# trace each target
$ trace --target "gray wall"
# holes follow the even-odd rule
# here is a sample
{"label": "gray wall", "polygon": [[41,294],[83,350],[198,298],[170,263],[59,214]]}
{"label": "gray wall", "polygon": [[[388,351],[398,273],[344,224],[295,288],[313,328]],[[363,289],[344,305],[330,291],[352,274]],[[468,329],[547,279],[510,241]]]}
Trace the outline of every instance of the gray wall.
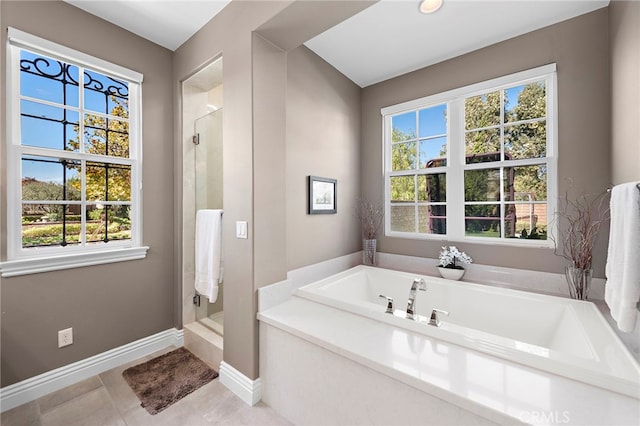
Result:
{"label": "gray wall", "polygon": [[[0,6],[2,41],[2,73],[5,69],[6,27],[10,26],[143,73],[143,118],[144,150],[143,242],[150,247],[147,259],[1,279],[1,385],[6,386],[27,378],[88,357],[175,326],[174,315],[174,283],[172,279],[173,243],[172,226],[173,222],[172,91],[172,52],[145,40],[60,1],[31,2],[19,1],[1,1]],[[57,349],[57,331],[69,327],[74,328],[74,345]],[[2,182],[5,182],[5,156],[2,154]],[[2,242],[2,259],[6,258],[6,243]],[[5,106],[5,91],[2,90],[2,106]],[[0,114],[5,129],[5,111]],[[4,196],[1,216],[5,218]]]}
{"label": "gray wall", "polygon": [[[362,92],[362,173],[363,191],[368,198],[383,201],[383,181],[381,136],[382,122],[380,108],[550,63],[557,62],[559,127],[558,134],[558,165],[559,195],[567,191],[571,197],[583,192],[592,193],[603,192],[610,184],[610,101],[609,76],[608,7],[594,12],[514,38],[462,56],[365,88]],[[457,244],[481,264],[561,273],[567,261],[553,254],[553,249],[516,248],[494,245]],[[426,241],[381,237],[379,241],[379,250],[383,252],[436,258],[443,241]],[[594,275],[601,278],[604,274],[607,234],[606,228],[601,234],[594,253]],[[568,178],[573,180],[573,187],[569,186]]]}
{"label": "gray wall", "polygon": [[[360,194],[360,88],[305,46],[301,46],[287,54],[286,184],[287,188],[287,270],[294,269],[360,250],[361,246],[359,225],[354,213],[355,205]],[[337,215],[307,215],[307,178],[308,174],[337,179]]]}
{"label": "gray wall", "polygon": [[[224,211],[223,230],[225,273],[224,307],[225,311],[225,329],[224,360],[250,378],[257,378],[257,355],[256,298],[254,290],[254,270],[253,247],[254,242],[253,187],[253,106],[252,83],[252,31],[286,6],[289,2],[232,2],[192,37],[174,52],[174,79],[173,86],[176,103],[180,98],[180,83],[213,58],[222,54],[224,62],[223,79],[225,100],[223,122],[223,198]],[[181,209],[182,146],[175,146],[175,156],[176,208]],[[235,221],[248,221],[248,239],[235,239]],[[175,109],[176,141],[180,141],[181,121],[181,110]],[[182,221],[176,211],[176,229],[179,233]],[[177,256],[175,261],[181,263],[181,259]]]}
{"label": "gray wall", "polygon": [[612,150],[611,180],[613,184],[618,184],[633,181],[640,181],[640,1],[617,1],[610,2],[609,13],[609,25],[611,72],[611,104],[612,130],[611,136]]}
{"label": "gray wall", "polygon": [[[288,127],[284,126],[290,110],[299,107],[286,98],[289,83],[285,49],[271,39],[276,39],[287,47],[298,46],[308,38],[370,4],[366,2],[329,3],[325,2],[242,2],[231,3],[174,53],[174,97],[180,100],[180,83],[209,60],[221,54],[224,60],[223,79],[225,98],[223,130],[224,191],[223,202],[224,208],[223,239],[225,243],[225,290],[224,294],[225,324],[224,360],[250,378],[258,377],[258,363],[257,288],[284,279],[290,262],[285,262],[289,249],[289,185],[300,185],[295,191],[305,191],[304,181],[290,183]],[[308,264],[357,250],[355,243],[332,247],[327,240],[317,243],[323,249],[320,255],[313,252],[302,260]],[[332,161],[333,152],[328,150],[314,159],[307,157],[293,160],[307,162],[310,170],[303,175],[312,174],[312,164]],[[176,146],[176,199],[181,203],[181,148]],[[249,222],[248,239],[235,239],[235,222],[240,220]],[[345,195],[357,187],[357,161],[353,161],[355,180],[351,183],[345,182]],[[315,105],[302,107],[323,110],[325,102],[339,101],[340,96],[332,96],[329,101],[320,98]],[[333,222],[334,228],[345,229],[339,222],[350,219],[346,211]],[[176,140],[179,140],[180,114],[176,111]],[[305,120],[316,115],[310,110],[301,114]],[[318,145],[333,146],[335,142],[318,141]],[[357,116],[358,103],[354,102],[355,112],[349,116]],[[183,222],[176,211],[176,224]],[[313,241],[304,240],[305,244],[317,244]],[[311,133],[306,138],[316,138]],[[337,169],[327,169],[328,174]],[[357,139],[350,142],[357,146]]]}
{"label": "gray wall", "polygon": [[[560,125],[560,192],[566,188],[565,178],[574,178],[578,189],[602,190],[612,177],[609,52],[614,56],[612,76],[638,64],[628,57],[637,47],[637,5],[617,5],[568,21],[361,90],[303,46],[296,48],[309,37],[368,6],[370,2],[348,2],[328,5],[324,2],[233,2],[173,54],[62,2],[0,2],[3,37],[0,72],[4,72],[6,25],[12,26],[144,73],[144,242],[152,248],[145,260],[4,279],[1,285],[2,309],[2,387],[6,385],[181,324],[181,256],[182,148],[175,141],[181,141],[180,83],[217,55],[224,55],[225,112],[224,117],[225,295],[225,360],[250,378],[259,376],[257,361],[256,288],[282,278],[288,270],[360,250],[359,233],[351,208],[361,190],[369,199],[382,200],[381,107],[552,62],[558,62]],[[560,272],[565,262],[546,250],[464,245],[478,263]],[[306,176],[310,174],[338,178],[338,215],[314,216],[306,215]],[[381,238],[381,251],[435,258],[442,243]],[[633,131],[614,138],[614,153],[631,173],[638,170],[625,153],[638,151],[624,141],[638,136]],[[74,326],[76,344],[57,350],[56,331]],[[637,100],[614,101],[614,108],[624,109],[623,122],[636,121]],[[249,220],[249,240],[235,240],[235,220]],[[596,275],[602,275],[604,242],[597,247]],[[638,82],[625,73],[627,84]]]}
{"label": "gray wall", "polygon": [[253,166],[254,180],[253,184],[254,196],[254,266],[255,288],[281,281],[286,278],[286,176],[285,171],[286,155],[285,151],[286,89],[286,75],[287,67],[286,52],[254,32],[253,37],[253,81],[254,111]]}

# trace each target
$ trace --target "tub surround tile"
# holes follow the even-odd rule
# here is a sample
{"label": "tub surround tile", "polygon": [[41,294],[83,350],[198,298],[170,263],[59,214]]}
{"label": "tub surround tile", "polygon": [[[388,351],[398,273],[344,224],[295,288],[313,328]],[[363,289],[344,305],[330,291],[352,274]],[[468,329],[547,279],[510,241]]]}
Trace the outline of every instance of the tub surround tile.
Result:
{"label": "tub surround tile", "polygon": [[292,286],[290,280],[285,280],[258,289],[258,311],[263,311],[284,302],[290,298],[292,294]]}
{"label": "tub surround tile", "polygon": [[[557,296],[570,297],[565,277],[560,274],[476,264],[466,265],[466,272],[461,281],[526,291]],[[258,311],[262,311],[285,301],[289,299],[295,289],[328,277],[361,264],[362,251],[289,271],[286,280],[263,287],[258,290]],[[430,276],[441,277],[437,271],[438,259],[384,253],[378,253],[378,267]],[[595,300],[604,300],[605,279],[593,278],[590,299]]]}
{"label": "tub surround tile", "polygon": [[437,269],[438,263],[437,259],[409,256],[378,252],[378,267],[389,269],[398,270],[425,275],[435,276],[439,276]]}
{"label": "tub surround tile", "polygon": [[314,282],[358,265],[362,263],[362,251],[321,262],[315,264],[292,270],[287,273],[287,279],[291,284],[292,288],[295,289],[307,284]]}
{"label": "tub surround tile", "polygon": [[262,287],[258,289],[258,311],[262,311],[279,304],[289,299],[295,289],[354,267],[360,264],[362,260],[362,251],[339,257],[315,264],[292,270],[287,273],[287,279],[283,281]]}
{"label": "tub surround tile", "polygon": [[[637,399],[511,362],[369,319],[294,297],[287,302],[258,314],[262,326],[274,327],[310,343],[456,406],[481,418],[502,424],[511,424],[533,416],[551,413],[561,415],[568,411],[567,424],[636,424],[640,422]],[[261,372],[265,388],[265,401],[279,411],[279,405],[270,402],[271,395],[278,390],[268,389],[277,377],[269,374],[269,368],[278,362],[277,358],[268,355],[273,345],[267,341],[261,341]],[[319,358],[316,367],[317,371],[331,371],[330,366]],[[286,363],[292,365],[305,356],[287,357]],[[299,377],[300,382],[319,380],[312,371],[310,378]],[[286,353],[297,353],[290,347]],[[289,420],[298,421],[284,413]],[[358,389],[368,388],[365,384]]]}
{"label": "tub surround tile", "polygon": [[[568,287],[564,274],[544,272],[477,264],[465,265],[466,272],[461,281],[466,281],[476,283],[560,296],[569,297]],[[379,267],[432,276],[440,277],[437,270],[438,260],[434,259],[385,253],[378,253]],[[600,278],[593,278],[592,285],[589,295],[591,299],[603,300],[605,280]]]}
{"label": "tub surround tile", "polygon": [[621,340],[627,347],[640,364],[640,314],[637,318],[635,327],[633,332],[628,333],[620,331],[615,321],[611,316],[609,306],[603,301],[594,301],[595,304],[601,312],[611,327]]}
{"label": "tub surround tile", "polygon": [[[261,346],[265,352],[261,357],[261,374],[266,385],[263,394],[263,400],[292,422],[298,424],[356,425],[362,424],[401,425],[495,425],[496,423],[415,388],[332,352],[318,349],[315,345],[271,326],[261,324]],[[291,353],[296,353],[295,359],[286,356]]]}

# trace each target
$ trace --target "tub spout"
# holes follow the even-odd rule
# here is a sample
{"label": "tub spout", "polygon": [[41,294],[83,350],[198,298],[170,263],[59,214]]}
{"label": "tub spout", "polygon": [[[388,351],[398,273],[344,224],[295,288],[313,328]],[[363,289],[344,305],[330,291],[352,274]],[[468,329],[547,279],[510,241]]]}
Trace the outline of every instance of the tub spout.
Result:
{"label": "tub spout", "polygon": [[416,294],[417,290],[423,291],[427,291],[426,282],[421,278],[416,278],[413,282],[410,290],[407,308],[406,314],[406,318],[413,320],[417,320],[417,315],[415,315],[415,302]]}

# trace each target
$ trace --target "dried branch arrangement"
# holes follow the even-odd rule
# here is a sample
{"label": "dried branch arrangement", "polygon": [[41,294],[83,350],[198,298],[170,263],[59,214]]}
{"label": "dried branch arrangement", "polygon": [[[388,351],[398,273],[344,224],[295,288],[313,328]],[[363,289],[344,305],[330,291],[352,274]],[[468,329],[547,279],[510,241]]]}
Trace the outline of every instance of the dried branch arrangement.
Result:
{"label": "dried branch arrangement", "polygon": [[360,198],[356,210],[356,214],[359,220],[360,220],[362,236],[363,239],[375,239],[377,235],[378,230],[381,226],[384,215],[384,208],[381,206],[375,206],[365,198]]}
{"label": "dried branch arrangement", "polygon": [[609,206],[607,192],[594,195],[581,195],[574,200],[570,199],[566,193],[561,201],[557,215],[566,222],[566,228],[559,231],[559,238],[562,248],[562,252],[558,253],[558,242],[553,239],[555,245],[554,253],[563,257],[572,263],[573,267],[587,270],[591,269],[593,252],[593,248],[601,225],[609,219]]}

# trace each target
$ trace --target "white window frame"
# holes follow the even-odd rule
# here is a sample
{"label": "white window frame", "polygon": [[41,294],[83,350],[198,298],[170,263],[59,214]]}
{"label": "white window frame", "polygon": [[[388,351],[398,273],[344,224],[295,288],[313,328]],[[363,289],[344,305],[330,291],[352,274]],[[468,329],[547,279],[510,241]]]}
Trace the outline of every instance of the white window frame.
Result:
{"label": "white window frame", "polygon": [[[382,108],[383,123],[382,136],[385,212],[385,235],[390,237],[499,245],[552,248],[557,232],[557,223],[553,219],[557,204],[557,84],[556,63],[535,68],[398,104]],[[390,177],[400,172],[392,172],[391,161],[391,150],[392,116],[443,104],[447,104],[448,114],[448,128],[447,165],[438,169],[437,173],[446,173],[447,234],[443,234],[391,231]],[[542,158],[504,161],[492,163],[466,164],[465,155],[464,100],[469,97],[543,80],[545,81],[547,94],[546,115],[547,136],[546,157]],[[537,163],[545,159],[547,168],[547,240],[531,240],[515,238],[475,237],[465,236],[464,170],[474,169],[499,168],[509,166],[520,166]],[[413,174],[423,174],[424,170],[413,170]]]}
{"label": "white window frame", "polygon": [[[6,246],[7,260],[0,263],[1,277],[6,277],[145,258],[149,247],[142,245],[142,127],[141,123],[143,75],[139,73],[10,27],[7,44],[7,106],[6,153],[7,187]],[[51,149],[21,146],[20,101],[20,53],[22,49],[95,71],[127,82],[129,87],[129,159],[108,158],[109,163],[121,163],[131,166],[131,239],[123,241],[115,240],[103,245],[96,244],[76,246],[22,248],[21,217],[22,199],[21,195],[22,155],[26,154],[51,156]],[[105,161],[98,157],[83,153],[65,152],[65,158],[92,161]]]}

